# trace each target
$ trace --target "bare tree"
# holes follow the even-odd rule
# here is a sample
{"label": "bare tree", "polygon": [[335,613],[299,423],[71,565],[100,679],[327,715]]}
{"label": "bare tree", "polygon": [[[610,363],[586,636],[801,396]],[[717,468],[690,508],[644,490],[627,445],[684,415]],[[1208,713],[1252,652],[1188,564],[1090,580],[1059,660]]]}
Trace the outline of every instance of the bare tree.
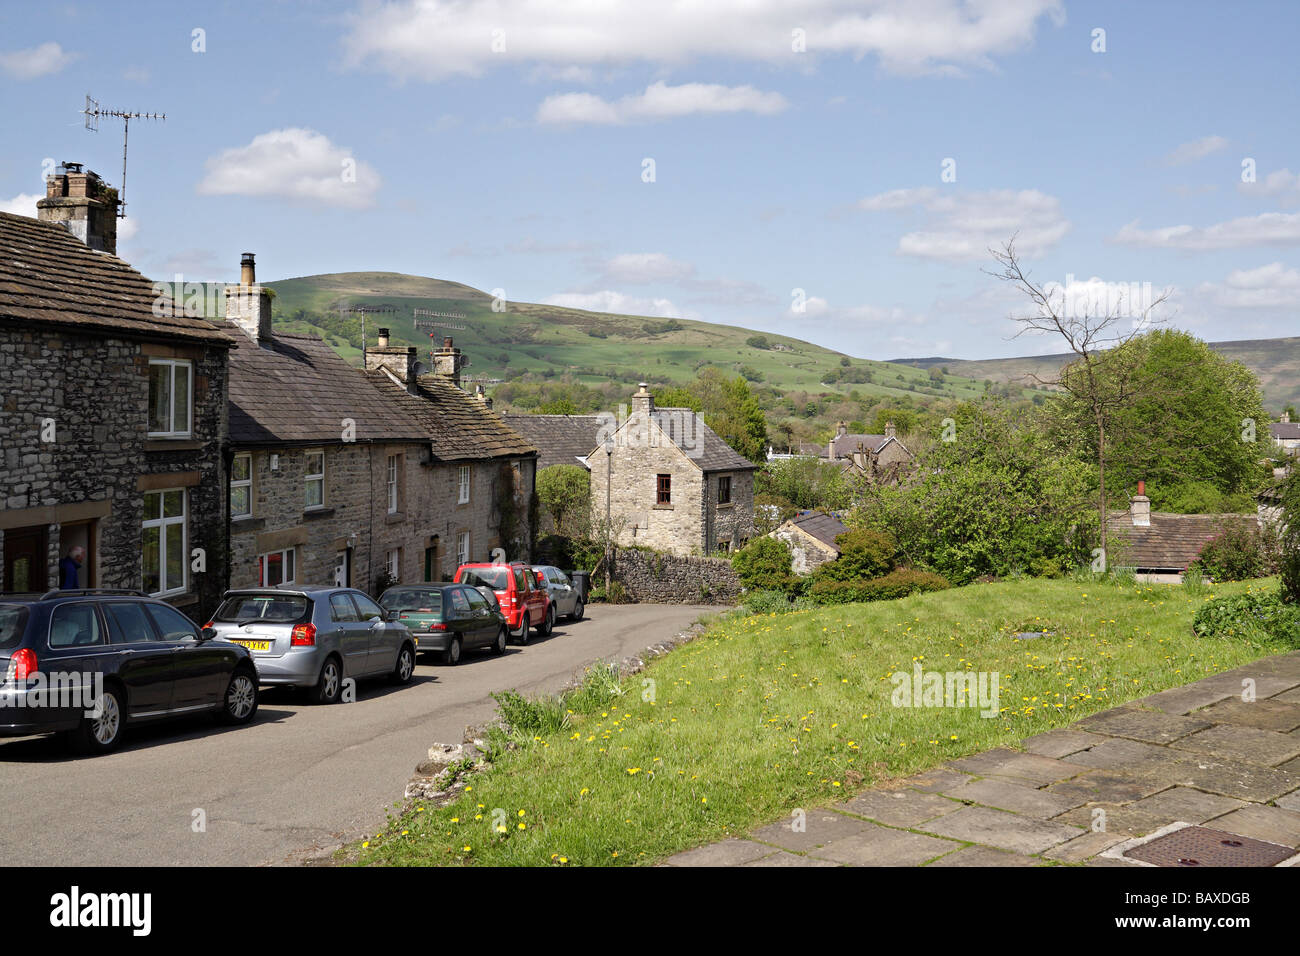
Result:
{"label": "bare tree", "polygon": [[[1107,517],[1105,475],[1108,427],[1117,413],[1135,398],[1133,380],[1135,369],[1122,347],[1160,321],[1152,316],[1154,310],[1168,300],[1169,290],[1142,306],[1138,315],[1126,310],[1121,297],[1098,308],[1089,302],[1081,309],[1072,309],[1066,294],[1056,301],[1047,290],[1033,282],[1021,265],[1012,237],[1001,249],[989,249],[999,268],[985,272],[1023,292],[1034,309],[1026,314],[1010,317],[1021,327],[1013,338],[1035,332],[1058,334],[1077,358],[1049,380],[1030,373],[1036,383],[1061,389],[1088,408],[1094,429],[1099,481],[1098,508],[1100,543],[1104,557],[1107,546]],[[1122,321],[1131,319],[1131,327],[1125,328]]]}

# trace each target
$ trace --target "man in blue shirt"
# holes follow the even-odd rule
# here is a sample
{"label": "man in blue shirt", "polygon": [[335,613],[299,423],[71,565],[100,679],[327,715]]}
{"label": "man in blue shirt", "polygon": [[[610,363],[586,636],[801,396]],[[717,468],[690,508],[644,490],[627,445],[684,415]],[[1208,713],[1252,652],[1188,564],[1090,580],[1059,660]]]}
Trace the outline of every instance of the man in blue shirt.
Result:
{"label": "man in blue shirt", "polygon": [[80,546],[75,546],[69,552],[67,556],[60,561],[60,590],[77,589],[81,587],[79,580],[79,571],[85,559],[85,549]]}

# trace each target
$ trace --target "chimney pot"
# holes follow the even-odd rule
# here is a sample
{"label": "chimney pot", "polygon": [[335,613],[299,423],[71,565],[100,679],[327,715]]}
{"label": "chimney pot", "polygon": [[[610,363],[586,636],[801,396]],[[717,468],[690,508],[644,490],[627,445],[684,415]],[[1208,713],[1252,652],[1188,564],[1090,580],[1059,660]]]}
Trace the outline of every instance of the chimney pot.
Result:
{"label": "chimney pot", "polygon": [[1138,493],[1132,498],[1130,509],[1133,527],[1145,527],[1150,526],[1150,499],[1145,493],[1145,481],[1141,479],[1138,483]]}
{"label": "chimney pot", "polygon": [[256,284],[254,260],[254,254],[250,252],[241,253],[240,269],[241,273],[239,286],[226,286],[224,290],[227,320],[234,323],[254,342],[263,347],[268,346],[272,335],[272,309],[270,292]]}
{"label": "chimney pot", "polygon": [[379,327],[377,335],[377,348],[387,348],[389,345],[390,333],[390,329],[385,327]]}
{"label": "chimney pot", "polygon": [[65,162],[46,181],[46,196],[37,202],[37,218],[41,221],[60,225],[90,248],[116,255],[118,201],[115,193],[92,171],[84,170],[82,164]]}
{"label": "chimney pot", "polygon": [[255,268],[255,257],[253,252],[246,252],[241,255],[240,267],[241,271],[240,285],[250,287],[256,285]]}

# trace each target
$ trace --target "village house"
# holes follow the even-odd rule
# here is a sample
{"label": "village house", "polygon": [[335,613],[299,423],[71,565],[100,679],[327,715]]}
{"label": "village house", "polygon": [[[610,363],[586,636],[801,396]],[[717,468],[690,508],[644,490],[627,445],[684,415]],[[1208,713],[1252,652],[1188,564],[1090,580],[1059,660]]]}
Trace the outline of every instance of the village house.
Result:
{"label": "village house", "polygon": [[0,439],[0,551],[3,555],[3,590],[40,592],[61,585],[60,562],[75,553],[82,562],[65,564],[77,586],[139,589],[169,601],[194,616],[209,612],[219,598],[226,581],[226,478],[222,450],[227,424],[227,359],[233,338],[214,324],[185,316],[141,274],[116,257],[118,195],[94,173],[67,162],[46,179],[46,197],[37,202],[37,219],[0,213]]}
{"label": "village house", "polygon": [[591,447],[585,455],[590,472],[593,523],[602,523],[608,509],[612,537],[618,545],[641,545],[685,556],[729,551],[743,546],[754,533],[754,503],[753,478],[756,466],[733,450],[690,408],[657,408],[646,384],[641,382],[626,419],[601,444]]}
{"label": "village house", "polygon": [[1283,412],[1278,423],[1270,423],[1270,435],[1275,446],[1283,450],[1290,455],[1300,454],[1300,423],[1292,422],[1288,412]]}
{"label": "village house", "polygon": [[836,464],[846,473],[858,475],[874,483],[896,483],[911,465],[914,457],[897,437],[894,422],[887,422],[884,435],[849,433],[847,422],[839,421],[835,435],[826,444],[800,443],[788,452],[779,453],[769,446],[767,461],[798,458],[816,458]]}
{"label": "village house", "polygon": [[792,571],[797,574],[809,574],[821,565],[840,557],[841,551],[836,541],[837,536],[849,530],[837,517],[816,510],[802,512],[787,520],[768,535],[784,542],[789,546],[792,556]]}
{"label": "village house", "polygon": [[1178,582],[1189,564],[1196,559],[1206,543],[1230,527],[1258,528],[1264,520],[1264,511],[1254,514],[1182,514],[1151,511],[1150,499],[1145,492],[1145,482],[1139,481],[1136,495],[1132,496],[1128,510],[1110,512],[1107,523],[1108,541],[1107,565],[1132,569],[1140,580],[1156,582]]}

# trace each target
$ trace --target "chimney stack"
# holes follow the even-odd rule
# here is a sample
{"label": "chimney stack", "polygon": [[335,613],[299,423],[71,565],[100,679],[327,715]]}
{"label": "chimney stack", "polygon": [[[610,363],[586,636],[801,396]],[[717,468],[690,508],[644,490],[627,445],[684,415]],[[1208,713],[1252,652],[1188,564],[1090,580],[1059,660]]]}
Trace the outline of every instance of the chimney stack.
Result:
{"label": "chimney stack", "polygon": [[379,328],[376,346],[368,348],[365,353],[365,367],[368,372],[384,369],[404,385],[409,393],[414,394],[418,392],[418,349],[414,346],[405,347],[390,344],[390,328]]}
{"label": "chimney stack", "polygon": [[1281,414],[1280,423],[1288,423],[1291,421],[1289,412],[1285,411]]}
{"label": "chimney stack", "polygon": [[888,438],[896,437],[895,423],[891,420],[886,422],[885,427],[885,436]]}
{"label": "chimney stack", "polygon": [[1141,479],[1138,483],[1137,495],[1131,499],[1130,511],[1134,527],[1150,527],[1150,499],[1145,493],[1145,482]]}
{"label": "chimney stack", "polygon": [[118,191],[102,181],[99,176],[78,163],[64,162],[46,181],[47,195],[37,202],[37,217],[40,221],[60,224],[91,249],[116,256]]}
{"label": "chimney stack", "polygon": [[641,382],[638,391],[632,396],[632,414],[648,419],[655,409],[653,394],[649,391],[647,383]]}
{"label": "chimney stack", "polygon": [[433,374],[450,379],[452,383],[459,387],[461,383],[460,378],[460,372],[463,367],[469,364],[468,359],[463,356],[460,349],[454,347],[452,338],[446,336],[441,347],[434,353],[433,360],[434,365]]}
{"label": "chimney stack", "polygon": [[254,343],[264,347],[269,344],[272,335],[271,292],[256,283],[254,253],[246,252],[241,255],[240,268],[241,281],[238,286],[225,286],[224,291],[226,302],[226,319],[240,328]]}

